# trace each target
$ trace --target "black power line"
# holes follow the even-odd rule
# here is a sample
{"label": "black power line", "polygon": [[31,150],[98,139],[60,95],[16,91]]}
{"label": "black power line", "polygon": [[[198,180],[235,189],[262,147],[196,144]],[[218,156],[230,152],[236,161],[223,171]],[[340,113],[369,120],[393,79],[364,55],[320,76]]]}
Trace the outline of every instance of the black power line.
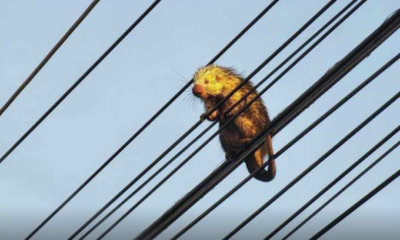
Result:
{"label": "black power line", "polygon": [[[89,75],[119,44],[148,14],[159,4],[161,0],[155,0],[150,6],[115,42],[111,45],[91,67],[75,82],[47,112],[26,132],[6,153],[0,160],[0,163],[30,134],[59,104]],[[81,190],[107,165],[106,163],[96,172],[69,197],[54,211],[33,231],[29,235],[26,239],[29,239],[47,223],[51,219]]]}
{"label": "black power line", "polygon": [[[350,93],[319,118],[287,144],[279,151],[275,154],[274,158],[276,159],[303,137],[309,132],[317,126],[334,112],[338,109],[356,94],[377,77],[385,70],[392,65],[395,61],[392,60],[366,80]],[[190,223],[182,230],[171,239],[177,239],[190,229],[201,220],[227,199],[234,193],[247,183],[252,177],[248,177],[234,188],[226,194],[210,207],[194,220]],[[400,59],[400,55],[394,60],[398,60],[399,57]]]}
{"label": "black power line", "polygon": [[370,192],[361,199],[347,210],[334,220],[311,238],[309,239],[312,240],[318,239],[335,226],[343,220],[349,215],[352,213],[362,205],[369,200],[388,185],[400,176],[400,170],[396,172],[377,187]]}
{"label": "black power line", "polygon": [[277,233],[284,228],[288,224],[305,210],[329,190],[337,183],[353,170],[366,159],[385,143],[392,137],[400,130],[400,126],[399,126],[395,129],[373,147],[354,163],[349,167],[341,174],[330,183],[312,198],[297,211],[286,220],[268,235],[265,239],[270,239]]}
{"label": "black power line", "polygon": [[[83,239],[108,218],[139,191],[145,186],[153,179],[162,171],[175,160],[185,151],[200,138],[214,126],[215,126],[216,122],[213,122],[208,128],[203,131],[193,140],[188,144],[180,151],[151,176],[135,190],[129,195],[111,211],[105,216],[87,232],[80,238]],[[272,75],[279,70],[283,65],[289,61],[309,43],[342,14],[346,10],[357,1],[353,1],[341,11],[318,31],[311,37],[301,46],[287,58],[266,77],[255,86],[252,92],[264,82]],[[84,228],[94,220],[98,216],[120,196],[124,193],[127,188],[131,186],[135,182],[131,183],[126,187],[93,216],[90,220],[85,223],[80,229]],[[246,94],[233,106],[226,112],[228,112],[235,108],[242,100],[246,98],[248,94]],[[209,142],[214,137],[221,131],[226,127],[223,126],[206,142]],[[268,86],[270,87],[279,80],[277,79]],[[164,182],[172,175],[168,175],[167,179],[163,179],[162,182]],[[178,168],[183,167],[182,163]],[[230,121],[231,121],[236,117],[232,117]],[[303,54],[304,57],[307,54]],[[315,43],[314,47],[317,45]],[[226,126],[229,124],[224,124]],[[137,181],[138,179],[133,180]]]}
{"label": "black power line", "polygon": [[[147,194],[136,204],[132,207],[112,226],[100,237],[103,237],[135,209],[162,185],[171,177],[182,167],[196,154],[214,138],[221,131],[242,112],[246,109],[249,105],[238,113],[229,120],[225,125],[220,127],[220,129],[209,138],[198,148],[169,174]],[[196,141],[202,136],[216,124],[216,122],[214,122],[191,142],[186,146],[177,154],[169,161],[133,192],[128,196],[119,204],[108,214],[104,217],[84,235],[81,239],[85,237],[89,234],[117,210],[141,189],[152,179],[156,176],[173,161],[178,157]],[[308,40],[288,58],[274,70],[276,72],[280,68],[293,57],[297,53],[316,37],[324,29],[321,29]],[[238,102],[227,111],[228,112],[235,108],[235,106],[248,96],[243,96]],[[266,81],[272,74],[269,75],[261,81]],[[315,16],[307,23],[307,26],[310,22],[315,20]],[[261,84],[260,82],[256,87],[260,86]],[[305,29],[303,26],[300,30]],[[299,31],[294,34],[298,35]],[[331,19],[330,23],[334,21]],[[292,36],[289,40],[294,38]],[[111,203],[106,204],[109,206]],[[327,25],[323,26],[327,28]],[[306,55],[304,53],[303,57]],[[295,65],[293,63],[292,67]]]}
{"label": "black power line", "polygon": [[[319,193],[308,202],[289,218],[266,237],[267,240],[271,238],[288,224],[321,196],[332,187],[339,181],[344,177],[353,169],[356,167],[371,154],[385,142],[400,129],[395,129],[388,137],[383,140],[373,148],[355,163],[347,170]],[[359,91],[370,83],[384,71],[397,61],[400,57],[400,53],[399,53],[370,77],[361,84],[353,91],[349,95],[355,92]]]}
{"label": "black power line", "polygon": [[0,112],[0,118],[2,115],[14,101],[25,88],[33,79],[47,63],[58,50],[65,42],[75,30],[90,13],[99,2],[101,0],[93,0],[92,2],[82,14],[70,28],[50,51],[34,70],[28,77],[14,93],[5,104],[1,107]]}
{"label": "black power line", "polygon": [[[319,80],[297,99],[272,121],[254,140],[257,141],[261,137],[267,135],[277,126],[281,128],[292,120],[314,101],[342,78],[365,58],[397,30],[399,23],[399,13],[397,12],[387,20],[342,60],[338,63]],[[193,189],[165,213],[150,226],[139,235],[136,239],[141,239],[154,238],[161,232],[171,224],[192,206],[235,169],[243,162],[244,158],[242,157],[234,162],[225,162]],[[268,164],[266,162],[264,166]]]}
{"label": "black power line", "polygon": [[33,125],[8,151],[0,158],[0,164],[21,144],[41,123],[49,115],[60,105],[78,85],[98,66],[119,44],[153,9],[161,0],[156,0],[121,36],[109,47],[91,67],[71,86],[39,119]]}
{"label": "black power line", "polygon": [[388,155],[400,145],[400,141],[399,141],[389,149],[376,160],[371,164],[363,171],[359,174],[344,187],[341,189],[333,196],[316,210],[308,217],[298,225],[283,238],[283,239],[287,239],[292,235],[306,223],[310,220],[317,214],[339,196],[353,184],[370,170]]}
{"label": "black power line", "polygon": [[[199,121],[195,124],[188,130],[166,150],[147,167],[139,174],[101,209],[93,216],[72,235],[71,235],[69,239],[76,237],[80,232],[108,207],[113,203],[133,185],[142,177],[149,171],[171,151],[193,131],[203,122]],[[230,42],[212,59],[208,65],[213,63],[235,43],[242,36],[256,23],[279,1],[277,0],[272,2],[251,22]],[[162,111],[161,110],[155,115],[138,131],[107,161],[107,165],[142,132]],[[163,107],[164,109],[170,104],[191,84],[193,80],[191,80]],[[202,135],[194,139],[190,145],[197,141]],[[182,154],[188,147],[181,151]],[[213,126],[211,126],[206,129],[209,129]]]}

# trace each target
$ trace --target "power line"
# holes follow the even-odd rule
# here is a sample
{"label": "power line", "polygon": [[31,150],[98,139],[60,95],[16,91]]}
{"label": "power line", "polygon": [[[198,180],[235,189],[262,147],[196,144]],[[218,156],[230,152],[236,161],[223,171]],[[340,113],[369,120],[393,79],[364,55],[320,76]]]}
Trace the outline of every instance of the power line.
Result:
{"label": "power line", "polygon": [[[210,129],[216,125],[213,123],[187,145],[165,164],[153,174],[137,188],[115,207],[97,223],[86,232],[80,239],[81,240],[85,238],[93,231],[98,227],[128,201],[142,189],[152,180],[160,173],[170,164],[175,160],[186,150],[195,142],[203,136]],[[74,235],[67,239],[70,240],[85,228],[99,216],[103,212],[117,200],[126,191],[121,191],[93,216],[73,234]],[[145,195],[140,203],[134,206],[130,212],[134,210],[136,207],[155,191],[158,187],[163,184],[158,184],[152,189],[150,195],[149,193]],[[160,182],[165,182],[170,176],[168,176]]]}
{"label": "power line", "polygon": [[[356,88],[324,114],[303,131],[299,134],[287,144],[279,151],[275,154],[274,159],[276,159],[303,137],[338,109],[373,80],[394,63],[394,61],[391,61],[384,66],[375,73]],[[226,194],[210,207],[178,233],[171,239],[177,239],[190,229],[201,220],[205,217],[226,200],[234,193],[247,183],[252,177],[248,177],[240,183],[234,188]],[[396,59],[397,61],[400,56],[400,53]]]}
{"label": "power line", "polygon": [[0,158],[0,163],[2,163],[31,133],[40,125],[42,121],[44,121],[47,116],[62,103],[76,87],[90,74],[119,44],[153,9],[155,7],[156,7],[161,0],[156,0],[121,36],[109,47],[91,67],[71,86],[39,119],[35,123],[6,153]]}
{"label": "power line", "polygon": [[330,183],[317,194],[312,198],[297,211],[286,220],[268,235],[265,239],[270,239],[277,233],[284,228],[288,224],[305,210],[317,200],[337,183],[353,170],[373,153],[380,147],[385,143],[400,130],[400,126],[399,126],[395,129],[383,139],[379,142],[354,163],[349,167],[341,174]]}
{"label": "power line", "polygon": [[306,223],[310,220],[317,214],[321,211],[334,200],[339,196],[353,184],[370,170],[388,155],[400,145],[400,141],[399,141],[394,145],[371,164],[363,171],[352,180],[344,187],[340,190],[320,207],[315,211],[308,217],[298,225],[290,232],[282,239],[287,239],[292,235]]}
{"label": "power line", "polygon": [[[346,74],[357,65],[364,59],[368,57],[372,51],[373,51],[378,47],[388,38],[395,32],[397,31],[400,26],[400,12],[395,13],[390,19],[384,22],[379,29],[378,29],[364,41],[370,42],[366,48],[369,49],[365,52],[362,52],[355,56],[356,60],[346,68],[343,71],[339,72],[334,81],[330,82],[329,84],[323,85],[319,91],[322,91],[318,94],[323,94],[332,87]],[[272,133],[275,134],[281,131],[285,127],[296,117],[305,109],[302,108],[298,108],[291,118],[284,121],[280,123],[280,125],[275,128]],[[383,33],[376,35],[382,27],[387,27],[389,30],[383,32]],[[314,98],[305,104],[308,106],[314,102],[317,98]],[[343,60],[334,65],[333,68],[336,68],[337,66],[342,64]],[[355,49],[348,55],[352,55],[359,50]],[[370,41],[373,37],[377,40],[374,41]],[[330,75],[330,73],[332,69],[326,73]],[[262,132],[258,134],[260,135],[265,134]],[[366,3],[366,0],[361,1]]]}
{"label": "power line", "polygon": [[[209,138],[198,148],[180,164],[147,194],[136,204],[122,217],[106,232],[102,235],[104,236],[113,228],[135,209],[164,183],[178,171],[182,167],[196,154],[217,135],[221,131],[245,109],[243,109],[230,119],[225,125],[220,127],[218,131]],[[84,235],[81,239],[85,237],[96,228],[110,216],[119,208],[148,183],[152,179],[158,174],[167,166],[178,157],[196,141],[217,123],[215,122],[212,124],[191,142],[186,146],[176,155],[169,161],[147,180],[119,204],[108,214],[104,217]],[[107,206],[111,205],[110,201],[107,205],[99,211],[104,211]],[[311,21],[316,20],[315,15],[307,24],[308,26]],[[277,70],[284,65],[282,64],[273,71],[277,71]],[[236,104],[227,111],[228,112],[236,107]],[[245,96],[237,102],[239,102],[246,98]],[[299,30],[305,30],[304,26]],[[291,54],[290,58],[294,56],[296,54]],[[301,47],[302,48],[306,46],[304,43]],[[296,53],[302,49],[299,49],[294,52]],[[287,58],[284,62],[290,61]],[[299,35],[299,31],[294,34]],[[308,43],[313,39],[309,40],[305,43]],[[295,38],[291,37],[288,41]],[[276,51],[279,51],[283,48],[280,48]],[[263,81],[268,80],[265,77]],[[315,34],[312,38],[316,38]],[[102,212],[98,212],[97,216]],[[273,59],[270,56],[269,59]],[[86,225],[89,223],[87,221]],[[258,84],[258,86],[262,84]],[[275,54],[272,55],[275,56]]]}
{"label": "power line", "polygon": [[[115,42],[110,46],[92,66],[73,84],[51,108],[30,128],[17,142],[0,160],[0,164],[30,133],[59,105],[89,74],[109,55],[114,48],[118,46],[121,41],[151,12],[160,2],[162,0],[155,0],[150,6]],[[69,197],[54,211],[37,227],[34,231],[30,233],[26,240],[30,239],[34,234],[38,231],[51,219],[72,199],[75,195],[85,187],[87,183],[91,181],[103,168],[99,168],[99,170],[95,173],[83,184]],[[104,168],[106,165],[105,163],[102,167]]]}
{"label": "power line", "polygon": [[342,214],[325,227],[319,232],[309,239],[312,240],[318,239],[327,232],[343,220],[366,202],[369,200],[388,185],[400,176],[400,170],[396,172],[369,193],[352,206]]}
{"label": "power line", "polygon": [[[166,163],[150,177],[120,203],[115,207],[85,234],[80,238],[83,239],[116,211],[132,197],[145,186],[162,171],[192,145],[214,126],[217,124],[214,122],[206,129],[202,132],[193,140],[188,144],[180,151],[170,160]],[[344,12],[342,11],[337,15],[326,24],[318,31],[293,53],[276,68],[265,78],[261,82],[257,84],[254,88],[255,89],[259,86],[270,77],[273,73],[277,72],[280,68],[292,58],[317,36],[338,17]],[[116,200],[120,196],[133,184],[132,182],[126,187],[101,209],[88,221],[79,229],[85,228],[89,224]],[[228,112],[236,107],[236,105],[246,98],[248,94],[246,94],[233,106],[226,112]],[[227,126],[226,124],[220,128],[211,139],[207,140],[208,142]],[[164,182],[171,176],[170,174],[167,178],[161,181]],[[182,163],[178,168],[183,167]],[[231,121],[235,118],[233,117],[230,121]],[[356,1],[353,1],[350,5]],[[350,7],[349,5],[346,9]]]}
{"label": "power line", "polygon": [[14,101],[19,95],[33,79],[47,63],[58,50],[65,42],[75,30],[83,21],[90,13],[99,2],[101,0],[93,0],[92,2],[82,14],[68,30],[63,36],[50,51],[34,70],[28,77],[20,86],[8,100],[3,106],[0,110],[0,118],[2,115]]}

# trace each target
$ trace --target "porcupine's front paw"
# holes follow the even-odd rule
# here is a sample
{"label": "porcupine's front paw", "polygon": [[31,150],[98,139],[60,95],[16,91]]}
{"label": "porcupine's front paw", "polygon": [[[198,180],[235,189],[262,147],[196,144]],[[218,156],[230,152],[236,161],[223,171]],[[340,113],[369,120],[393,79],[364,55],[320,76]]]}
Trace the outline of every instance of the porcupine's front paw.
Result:
{"label": "porcupine's front paw", "polygon": [[214,121],[218,119],[219,115],[219,110],[215,110],[214,112],[210,114],[207,118],[209,121]]}

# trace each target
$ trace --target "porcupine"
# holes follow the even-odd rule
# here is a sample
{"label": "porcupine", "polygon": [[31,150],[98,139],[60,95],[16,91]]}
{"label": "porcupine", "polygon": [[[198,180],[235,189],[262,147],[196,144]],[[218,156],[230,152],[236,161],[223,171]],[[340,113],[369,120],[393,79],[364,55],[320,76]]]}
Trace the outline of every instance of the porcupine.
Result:
{"label": "porcupine", "polygon": [[[270,119],[267,110],[261,98],[258,98],[219,134],[221,144],[228,161],[235,160],[245,148],[247,143],[270,123]],[[192,89],[193,94],[204,102],[205,110],[209,111],[241,83],[243,79],[234,69],[213,65],[208,65],[197,70],[194,76],[194,85]],[[264,161],[263,160],[266,155],[269,155],[270,159],[268,170],[262,169],[253,177],[259,180],[265,182],[273,180],[276,173],[276,168],[271,136],[269,135],[265,143],[244,161],[250,174],[260,168]],[[206,118],[210,121],[219,121],[220,127],[224,124],[252,99],[256,96],[257,91],[254,91],[229,112],[226,112],[247,93],[254,88],[249,81],[240,88],[224,103]]]}

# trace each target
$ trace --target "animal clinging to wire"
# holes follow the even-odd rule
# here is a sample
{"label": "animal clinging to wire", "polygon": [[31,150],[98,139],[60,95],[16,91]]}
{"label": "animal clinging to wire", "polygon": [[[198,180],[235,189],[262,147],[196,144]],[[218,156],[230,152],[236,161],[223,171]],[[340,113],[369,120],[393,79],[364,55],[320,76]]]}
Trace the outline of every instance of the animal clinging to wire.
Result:
{"label": "animal clinging to wire", "polygon": [[[247,143],[260,132],[271,122],[266,108],[261,99],[258,98],[244,111],[221,132],[219,136],[222,147],[226,154],[226,160],[234,160],[245,148]],[[204,103],[206,111],[211,111],[214,107],[243,81],[243,78],[232,69],[214,65],[208,65],[197,70],[194,76],[194,85],[192,89],[193,94],[201,99]],[[254,177],[259,180],[265,182],[272,181],[276,173],[276,168],[271,136],[269,135],[265,143],[245,160],[248,171],[251,173],[260,168],[264,161],[264,158],[267,154],[271,158],[268,170],[261,169]],[[219,121],[221,126],[223,125],[258,94],[254,91],[229,112],[227,111],[253,88],[251,83],[247,82],[233,94],[230,98],[207,117],[208,121]]]}

